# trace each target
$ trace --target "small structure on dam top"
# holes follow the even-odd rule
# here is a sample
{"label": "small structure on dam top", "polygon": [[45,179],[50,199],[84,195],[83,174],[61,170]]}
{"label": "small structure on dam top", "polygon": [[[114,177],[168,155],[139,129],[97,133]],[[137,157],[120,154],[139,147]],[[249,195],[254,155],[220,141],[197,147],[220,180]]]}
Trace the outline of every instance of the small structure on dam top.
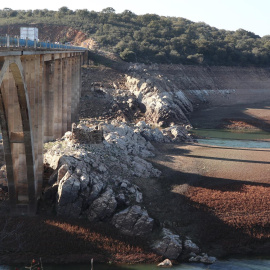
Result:
{"label": "small structure on dam top", "polygon": [[27,39],[31,40],[35,41],[33,40],[38,40],[38,28],[34,27],[20,27],[20,39]]}

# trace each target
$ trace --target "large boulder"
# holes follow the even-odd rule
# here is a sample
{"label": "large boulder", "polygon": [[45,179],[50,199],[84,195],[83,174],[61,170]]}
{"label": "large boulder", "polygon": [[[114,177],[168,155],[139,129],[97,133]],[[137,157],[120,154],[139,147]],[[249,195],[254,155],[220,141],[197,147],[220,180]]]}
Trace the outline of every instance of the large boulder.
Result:
{"label": "large boulder", "polygon": [[77,176],[78,175],[72,174],[69,170],[61,180],[58,187],[57,200],[57,214],[59,215],[66,216],[70,216],[76,218],[80,216],[82,205],[82,199],[79,195],[80,187],[80,182]]}
{"label": "large boulder", "polygon": [[143,210],[140,206],[136,205],[129,207],[113,216],[112,223],[120,232],[126,235],[135,236],[145,236],[151,233],[153,228],[154,220],[150,218],[146,210]]}
{"label": "large boulder", "polygon": [[190,253],[192,252],[198,254],[200,252],[200,248],[194,243],[189,239],[188,239],[184,241],[184,248],[186,252]]}
{"label": "large boulder", "polygon": [[116,201],[114,193],[112,189],[107,189],[107,191],[103,193],[100,197],[93,202],[87,212],[87,216],[90,221],[101,221],[105,219],[110,217],[115,212],[117,205],[117,201]]}
{"label": "large boulder", "polygon": [[152,246],[152,249],[158,254],[164,257],[164,258],[173,259],[177,259],[182,252],[182,242],[180,239],[179,235],[174,234],[169,230],[165,228],[163,228],[162,232],[162,236],[161,240],[156,240]]}

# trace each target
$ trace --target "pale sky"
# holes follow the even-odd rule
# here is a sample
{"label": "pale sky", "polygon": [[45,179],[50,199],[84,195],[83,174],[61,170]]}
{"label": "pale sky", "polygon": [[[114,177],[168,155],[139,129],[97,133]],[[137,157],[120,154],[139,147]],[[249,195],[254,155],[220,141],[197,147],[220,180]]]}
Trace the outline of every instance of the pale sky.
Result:
{"label": "pale sky", "polygon": [[261,36],[270,35],[270,0],[131,0],[80,0],[76,1],[72,0],[39,0],[35,1],[31,0],[21,0],[5,1],[1,0],[0,5],[0,10],[6,7],[14,9],[41,9],[58,10],[61,6],[66,6],[70,9],[74,10],[79,9],[85,9],[99,11],[107,7],[112,7],[119,13],[127,9],[138,15],[149,13],[154,13],[159,15],[181,17],[197,22],[202,21],[210,25],[221,29],[232,30],[236,30],[240,28],[253,32]]}

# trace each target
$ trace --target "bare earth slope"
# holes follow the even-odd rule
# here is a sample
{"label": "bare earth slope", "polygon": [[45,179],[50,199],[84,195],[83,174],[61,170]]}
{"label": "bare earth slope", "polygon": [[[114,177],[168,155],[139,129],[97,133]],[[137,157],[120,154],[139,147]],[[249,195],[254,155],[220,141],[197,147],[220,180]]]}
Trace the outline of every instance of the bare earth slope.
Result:
{"label": "bare earth slope", "polygon": [[270,247],[269,239],[270,235],[269,225],[270,207],[270,188],[269,169],[270,159],[269,150],[261,149],[245,149],[208,146],[199,144],[187,145],[164,144],[162,145],[155,145],[158,150],[158,155],[151,160],[155,166],[163,172],[163,177],[151,180],[150,184],[144,180],[138,180],[138,183],[143,190],[149,214],[181,235],[189,235],[199,243],[205,250],[216,256],[253,253],[262,254],[268,254]]}

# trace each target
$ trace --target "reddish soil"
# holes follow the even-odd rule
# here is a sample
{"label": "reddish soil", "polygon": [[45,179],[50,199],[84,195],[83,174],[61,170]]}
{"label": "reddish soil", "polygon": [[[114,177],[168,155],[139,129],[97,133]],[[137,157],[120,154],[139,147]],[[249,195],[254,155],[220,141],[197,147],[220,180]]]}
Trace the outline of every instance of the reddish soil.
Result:
{"label": "reddish soil", "polygon": [[191,186],[186,195],[189,200],[200,209],[215,216],[225,225],[244,234],[252,239],[266,239],[270,240],[270,180],[269,169],[270,159],[269,150],[258,149],[252,150],[223,148],[197,145],[188,147],[190,151],[185,158],[187,167],[189,157],[195,158],[200,169],[200,173],[206,181],[198,186]]}
{"label": "reddish soil", "polygon": [[23,217],[0,219],[1,238],[0,249],[0,259],[2,264],[11,264],[26,263],[30,262],[33,258],[37,259],[41,257],[44,263],[90,263],[92,257],[95,262],[132,263],[157,262],[162,259],[150,251],[145,242],[138,238],[126,237],[117,233],[113,228],[105,224],[92,225],[88,222],[72,220],[62,219],[55,217],[39,217]]}
{"label": "reddish soil", "polygon": [[165,226],[182,235],[191,237],[204,251],[216,256],[258,254],[269,255],[270,247],[270,167],[270,150],[257,149],[253,150],[236,148],[216,147],[196,144],[192,145],[161,144],[156,146],[159,151],[152,161],[162,171],[164,176],[159,179],[141,179],[136,182],[143,189],[145,201],[150,215],[158,220]]}

